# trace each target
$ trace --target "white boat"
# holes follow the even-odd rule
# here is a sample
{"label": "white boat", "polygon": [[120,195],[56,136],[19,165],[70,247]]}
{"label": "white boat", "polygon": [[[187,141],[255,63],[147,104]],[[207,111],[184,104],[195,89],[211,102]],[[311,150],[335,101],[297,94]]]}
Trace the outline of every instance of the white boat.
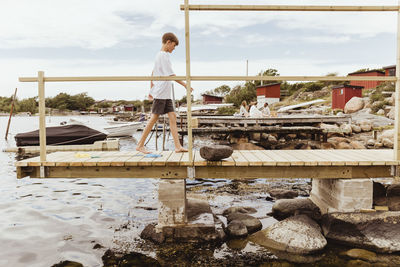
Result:
{"label": "white boat", "polygon": [[[90,127],[103,132],[107,134],[107,137],[117,137],[132,136],[139,129],[143,128],[143,122],[129,122],[127,123],[120,124],[98,127],[100,126],[89,125],[89,128]],[[73,118],[71,118],[68,122],[67,124],[77,124],[84,125],[88,126],[89,123],[79,119]]]}
{"label": "white boat", "polygon": [[141,122],[130,122],[128,123],[122,124],[118,124],[104,127],[104,130],[108,133],[108,137],[114,137],[131,136],[139,129],[143,128],[143,123]]}

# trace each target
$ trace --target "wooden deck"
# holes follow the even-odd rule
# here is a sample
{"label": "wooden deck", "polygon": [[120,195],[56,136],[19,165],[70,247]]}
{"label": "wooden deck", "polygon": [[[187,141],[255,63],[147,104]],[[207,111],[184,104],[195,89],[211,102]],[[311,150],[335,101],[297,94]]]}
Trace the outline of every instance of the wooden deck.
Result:
{"label": "wooden deck", "polygon": [[[189,178],[215,178],[238,179],[271,178],[361,178],[392,177],[391,171],[392,167],[400,164],[394,160],[393,150],[243,150],[234,152],[231,157],[222,161],[212,162],[201,159],[199,151],[193,151],[193,161],[189,162],[189,153],[177,153],[169,151],[159,152],[161,157],[155,158],[147,157],[143,154],[135,151],[100,152],[56,152],[47,155],[47,162],[40,163],[40,156],[16,162],[18,179],[28,176],[32,178],[40,178],[40,166],[44,166],[45,178]],[[193,173],[192,177],[187,172]]]}

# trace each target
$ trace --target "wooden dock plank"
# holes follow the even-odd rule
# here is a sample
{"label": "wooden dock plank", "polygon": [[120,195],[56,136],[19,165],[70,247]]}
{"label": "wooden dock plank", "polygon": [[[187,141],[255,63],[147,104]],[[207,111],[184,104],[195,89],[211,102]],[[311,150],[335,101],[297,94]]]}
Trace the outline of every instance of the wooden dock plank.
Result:
{"label": "wooden dock plank", "polygon": [[154,159],[153,164],[153,166],[166,166],[166,162],[171,155],[172,155],[172,151],[162,151],[161,153],[161,157]]}
{"label": "wooden dock plank", "polygon": [[257,156],[262,162],[263,166],[276,166],[276,161],[272,158],[267,155],[263,150],[256,150],[258,151],[254,151],[254,152]]}
{"label": "wooden dock plank", "polygon": [[195,152],[194,159],[194,166],[207,166],[207,160],[203,159],[200,154],[200,151],[196,150]]}
{"label": "wooden dock plank", "polygon": [[257,154],[252,152],[254,151],[247,151],[243,150],[239,152],[248,160],[249,164],[249,166],[262,166],[263,164],[262,160],[258,157],[255,155]]}
{"label": "wooden dock plank", "polygon": [[222,166],[235,166],[235,161],[233,157],[231,155],[230,157],[222,160],[221,163]]}
{"label": "wooden dock plank", "polygon": [[173,152],[169,158],[168,159],[166,163],[167,166],[179,166],[181,158],[182,158],[183,154],[184,153],[179,153]]}
{"label": "wooden dock plank", "polygon": [[192,160],[190,163],[189,158],[189,152],[181,153],[183,154],[180,161],[180,166],[193,166],[193,162],[194,156],[195,151],[192,151]]}
{"label": "wooden dock plank", "polygon": [[317,163],[318,165],[325,166],[346,166],[350,165],[353,166],[357,166],[358,164],[357,162],[353,162],[351,165],[350,163],[346,164],[346,160],[341,156],[336,154],[334,150],[330,151],[322,150],[313,150],[311,153],[316,157],[320,159]]}
{"label": "wooden dock plank", "polygon": [[91,158],[83,162],[82,166],[97,166],[97,163],[102,156],[106,156],[108,152],[104,151],[97,151],[95,152],[90,152]]}
{"label": "wooden dock plank", "polygon": [[289,161],[291,166],[304,166],[305,164],[303,159],[300,159],[294,155],[299,152],[296,151],[298,150],[281,150],[277,153],[279,153],[285,158]]}
{"label": "wooden dock plank", "polygon": [[108,152],[107,154],[103,155],[99,158],[98,157],[97,166],[111,166],[111,162],[118,156],[119,151],[115,151],[117,152]]}
{"label": "wooden dock plank", "polygon": [[249,161],[241,154],[239,150],[234,150],[233,154],[230,156],[234,159],[235,163],[235,166],[249,166]]}
{"label": "wooden dock plank", "polygon": [[292,152],[292,156],[293,156],[299,160],[303,161],[304,166],[317,166],[318,164],[317,160],[319,159],[315,157],[314,157],[307,152],[310,150],[295,150],[293,154]]}
{"label": "wooden dock plank", "polygon": [[125,161],[127,160],[134,155],[140,152],[136,151],[120,151],[119,153],[115,154],[115,157],[110,160],[110,166],[118,166],[120,167],[125,166]]}
{"label": "wooden dock plank", "polygon": [[264,150],[263,152],[269,157],[274,159],[276,162],[276,166],[290,166],[290,161],[289,161],[279,153],[277,151],[271,150]]}
{"label": "wooden dock plank", "polygon": [[[55,166],[70,166],[71,162],[78,161],[85,161],[91,159],[89,158],[84,159],[86,160],[82,160],[82,158],[77,158],[74,156],[78,153],[76,152],[56,152],[61,154],[61,157],[57,159],[56,163],[55,161]],[[77,166],[79,165],[74,165]]]}

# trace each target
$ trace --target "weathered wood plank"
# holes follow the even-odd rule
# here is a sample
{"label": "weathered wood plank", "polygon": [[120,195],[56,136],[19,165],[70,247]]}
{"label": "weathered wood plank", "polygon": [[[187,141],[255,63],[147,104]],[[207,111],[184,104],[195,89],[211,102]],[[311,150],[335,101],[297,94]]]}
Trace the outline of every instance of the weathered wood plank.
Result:
{"label": "weathered wood plank", "polygon": [[183,154],[184,153],[179,153],[173,152],[169,158],[168,159],[166,163],[167,166],[179,166],[181,158],[182,158]]}
{"label": "weathered wood plank", "polygon": [[249,165],[249,161],[241,154],[239,150],[234,150],[233,154],[231,156],[234,160],[236,165],[234,166],[247,166]]}
{"label": "weathered wood plank", "polygon": [[162,151],[161,154],[162,156],[158,158],[154,159],[153,164],[153,166],[166,166],[166,162],[171,155],[172,155],[172,151]]}

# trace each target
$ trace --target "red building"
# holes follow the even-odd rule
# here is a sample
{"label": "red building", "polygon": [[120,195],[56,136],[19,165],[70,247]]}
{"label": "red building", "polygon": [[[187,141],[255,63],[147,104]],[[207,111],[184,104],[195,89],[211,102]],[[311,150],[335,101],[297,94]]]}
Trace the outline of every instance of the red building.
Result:
{"label": "red building", "polygon": [[216,96],[207,94],[202,94],[203,100],[202,98],[202,103],[205,104],[221,104],[223,102],[223,98],[225,97]]}
{"label": "red building", "polygon": [[395,76],[396,74],[396,65],[393,65],[384,67],[383,68],[385,72],[385,76]]}
{"label": "red building", "polygon": [[332,88],[332,109],[344,109],[345,104],[353,97],[362,97],[362,91],[363,87],[361,86],[347,85],[339,85],[341,86],[336,86]]}
{"label": "red building", "polygon": [[[365,88],[365,89],[376,88],[380,83],[381,85],[382,81],[350,81],[350,85],[355,86],[361,86]],[[377,70],[369,70],[371,71],[359,72],[349,73],[348,76],[385,76],[385,72]]]}
{"label": "red building", "polygon": [[258,107],[262,107],[266,101],[269,105],[270,104],[281,101],[280,100],[281,92],[280,83],[274,83],[270,84],[262,85],[256,87],[256,88]]}

